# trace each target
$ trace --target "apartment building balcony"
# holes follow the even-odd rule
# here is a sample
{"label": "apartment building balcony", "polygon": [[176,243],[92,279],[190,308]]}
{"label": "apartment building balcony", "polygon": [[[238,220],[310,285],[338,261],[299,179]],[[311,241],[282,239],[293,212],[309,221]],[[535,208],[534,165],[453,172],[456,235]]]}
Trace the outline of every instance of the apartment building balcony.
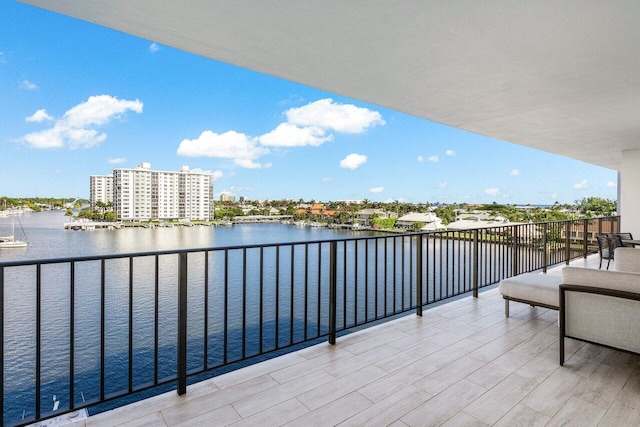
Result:
{"label": "apartment building balcony", "polygon": [[[637,357],[577,342],[567,344],[567,365],[559,367],[557,312],[516,304],[509,319],[504,317],[503,302],[495,287],[500,279],[532,270],[560,274],[550,267],[571,262],[589,266],[598,264],[586,232],[581,240],[573,240],[577,230],[619,231],[619,217],[495,227],[451,232],[416,233],[323,241],[199,249],[0,263],[2,326],[2,403],[5,425],[23,425],[87,407],[91,413],[112,409],[81,422],[87,425],[222,425],[237,422],[262,425],[342,423],[387,425],[397,421],[409,425],[476,423],[509,425],[515,418],[545,423],[565,420],[598,422],[638,416],[627,404],[637,392]],[[19,302],[34,307],[36,312],[9,310]],[[60,407],[51,412],[50,396],[57,393]],[[121,405],[164,391],[170,392],[126,406]]]}

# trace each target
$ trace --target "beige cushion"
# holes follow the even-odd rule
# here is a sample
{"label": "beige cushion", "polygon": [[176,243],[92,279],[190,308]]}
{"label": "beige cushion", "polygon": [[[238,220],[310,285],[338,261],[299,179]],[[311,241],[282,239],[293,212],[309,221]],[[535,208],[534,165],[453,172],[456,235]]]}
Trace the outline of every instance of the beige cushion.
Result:
{"label": "beige cushion", "polygon": [[562,282],[562,278],[558,276],[552,276],[544,274],[534,273],[526,273],[501,280],[499,287],[500,293],[504,296],[548,305],[558,307],[559,303],[559,286]]}
{"label": "beige cushion", "polygon": [[640,248],[624,247],[615,248],[615,252],[614,271],[622,271],[640,273]]}
{"label": "beige cushion", "polygon": [[[607,288],[631,292],[640,292],[640,274],[636,273],[620,271],[610,271],[587,268],[573,267],[565,267],[562,271],[562,283],[567,284]],[[616,256],[618,251],[619,247],[616,251]]]}

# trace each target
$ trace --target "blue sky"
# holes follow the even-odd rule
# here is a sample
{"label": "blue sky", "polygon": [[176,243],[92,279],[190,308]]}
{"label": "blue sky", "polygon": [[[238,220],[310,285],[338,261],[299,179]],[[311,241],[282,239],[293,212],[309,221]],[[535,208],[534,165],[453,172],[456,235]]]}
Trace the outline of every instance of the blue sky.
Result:
{"label": "blue sky", "polygon": [[570,203],[588,196],[616,199],[617,172],[470,133],[359,101],[206,59],[146,40],[10,1],[0,0],[0,196],[88,197],[89,175],[106,174],[116,167],[131,168],[148,161],[155,170],[178,170],[183,165],[215,174],[215,197],[224,192],[255,199],[373,200],[380,201],[534,204]]}

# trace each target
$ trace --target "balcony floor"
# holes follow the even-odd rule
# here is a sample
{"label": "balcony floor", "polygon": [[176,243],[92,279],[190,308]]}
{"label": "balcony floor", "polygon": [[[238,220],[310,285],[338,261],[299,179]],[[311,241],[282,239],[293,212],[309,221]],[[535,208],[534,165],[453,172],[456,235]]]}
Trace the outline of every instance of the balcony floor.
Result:
{"label": "balcony floor", "polygon": [[[557,312],[512,302],[510,319],[504,318],[504,303],[496,288],[482,293],[478,299],[468,297],[425,311],[422,318],[412,315],[339,338],[336,346],[320,344],[189,386],[187,394],[181,397],[171,392],[91,417],[79,424],[89,426],[217,426],[322,425],[359,426],[363,425],[424,426],[430,425],[467,426],[640,425],[640,357],[567,339],[567,361],[564,367],[559,367]],[[597,265],[598,257],[577,261],[577,265]]]}

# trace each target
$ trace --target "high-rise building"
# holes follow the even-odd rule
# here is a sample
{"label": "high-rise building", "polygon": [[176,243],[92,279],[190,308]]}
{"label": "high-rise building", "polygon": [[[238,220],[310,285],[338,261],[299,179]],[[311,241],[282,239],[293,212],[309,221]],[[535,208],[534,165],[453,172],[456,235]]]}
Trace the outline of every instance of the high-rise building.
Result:
{"label": "high-rise building", "polygon": [[96,202],[108,203],[113,202],[113,177],[112,173],[107,175],[94,175],[90,176],[90,204],[92,209],[96,209]]}
{"label": "high-rise building", "polygon": [[152,171],[150,163],[144,162],[134,169],[119,168],[113,170],[113,207],[118,219],[123,221],[166,220],[208,220],[212,218],[213,176],[209,173],[190,171],[188,166],[182,166],[179,172],[169,171]]}
{"label": "high-rise building", "polygon": [[235,195],[223,193],[223,194],[220,195],[220,201],[223,202],[234,202],[236,201],[236,197]]}

